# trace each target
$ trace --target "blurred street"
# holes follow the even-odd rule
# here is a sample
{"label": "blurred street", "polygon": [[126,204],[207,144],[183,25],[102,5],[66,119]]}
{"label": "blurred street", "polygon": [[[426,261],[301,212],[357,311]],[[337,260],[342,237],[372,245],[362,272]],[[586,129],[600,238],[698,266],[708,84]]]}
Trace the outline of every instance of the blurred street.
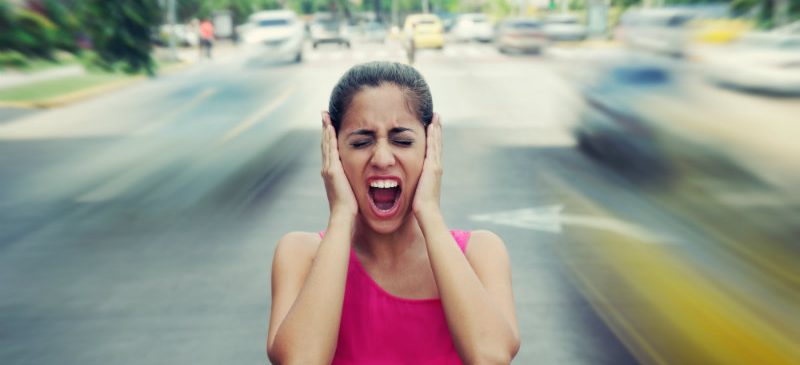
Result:
{"label": "blurred street", "polygon": [[[272,255],[278,239],[291,230],[316,231],[325,229],[328,208],[319,172],[319,116],[338,77],[352,65],[373,60],[407,61],[401,43],[389,40],[386,44],[355,42],[350,49],[331,44],[304,47],[302,64],[272,62],[243,47],[191,64],[185,70],[147,80],[106,95],[60,108],[0,116],[0,235],[0,364],[264,364]],[[617,47],[554,47],[536,55],[504,54],[486,43],[453,43],[440,50],[419,50],[415,65],[427,79],[445,128],[443,209],[451,229],[490,229],[503,238],[510,252],[522,344],[514,364],[690,364],[713,358],[718,363],[735,363],[720,355],[729,343],[738,343],[762,363],[782,364],[797,360],[799,331],[797,243],[784,239],[797,232],[790,216],[776,221],[775,238],[747,228],[748,216],[704,220],[702,196],[683,197],[629,177],[590,158],[579,149],[572,130],[587,106],[580,85],[603,57],[616,57]],[[757,105],[770,110],[773,120],[788,120],[797,103],[703,85],[701,93],[714,105]],[[763,240],[765,252],[742,247],[733,224]],[[718,333],[720,338],[692,337],[683,346],[676,336],[705,329]],[[667,116],[676,104],[665,103],[650,112]],[[775,213],[795,212],[788,200]]]}

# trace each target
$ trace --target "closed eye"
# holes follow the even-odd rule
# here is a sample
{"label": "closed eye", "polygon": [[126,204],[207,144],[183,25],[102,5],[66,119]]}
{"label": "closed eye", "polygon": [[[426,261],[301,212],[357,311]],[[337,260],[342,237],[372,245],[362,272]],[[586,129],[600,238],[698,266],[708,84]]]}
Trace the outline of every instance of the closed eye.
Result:
{"label": "closed eye", "polygon": [[393,142],[398,145],[405,146],[410,146],[415,142],[412,140],[394,140]]}
{"label": "closed eye", "polygon": [[350,143],[350,145],[354,148],[361,148],[371,144],[372,141],[370,140],[358,140]]}

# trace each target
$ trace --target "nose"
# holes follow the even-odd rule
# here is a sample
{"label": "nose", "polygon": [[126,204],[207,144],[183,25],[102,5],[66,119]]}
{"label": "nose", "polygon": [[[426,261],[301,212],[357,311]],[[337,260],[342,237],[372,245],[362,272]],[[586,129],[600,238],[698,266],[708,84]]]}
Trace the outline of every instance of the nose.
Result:
{"label": "nose", "polygon": [[378,169],[384,169],[393,166],[395,163],[395,157],[391,147],[387,141],[383,140],[377,143],[375,147],[373,155],[371,161],[372,166]]}

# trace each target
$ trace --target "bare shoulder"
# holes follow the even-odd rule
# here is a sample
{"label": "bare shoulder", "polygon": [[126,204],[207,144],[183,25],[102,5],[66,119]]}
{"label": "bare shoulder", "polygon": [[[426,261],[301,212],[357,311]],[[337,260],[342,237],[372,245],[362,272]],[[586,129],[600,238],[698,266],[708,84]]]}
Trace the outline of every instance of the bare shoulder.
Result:
{"label": "bare shoulder", "polygon": [[286,234],[279,240],[275,252],[275,263],[280,262],[295,265],[301,265],[310,264],[314,259],[321,240],[321,238],[318,233],[293,231]]}
{"label": "bare shoulder", "polygon": [[508,254],[503,240],[496,234],[487,230],[476,230],[471,232],[469,242],[467,246],[466,255],[468,260],[475,270],[479,270],[483,268],[495,267],[499,266],[504,267],[508,267]]}
{"label": "bare shoulder", "polygon": [[467,246],[467,252],[468,256],[474,254],[482,254],[480,255],[491,254],[492,252],[499,253],[505,253],[506,249],[503,240],[498,235],[491,231],[487,230],[476,230],[471,232],[469,242]]}

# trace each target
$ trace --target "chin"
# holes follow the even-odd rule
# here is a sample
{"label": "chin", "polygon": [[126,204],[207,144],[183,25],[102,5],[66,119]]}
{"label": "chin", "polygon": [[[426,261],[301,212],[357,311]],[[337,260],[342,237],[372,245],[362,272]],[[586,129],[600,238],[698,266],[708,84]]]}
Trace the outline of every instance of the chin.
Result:
{"label": "chin", "polygon": [[367,226],[373,231],[379,234],[389,234],[399,230],[406,220],[407,214],[398,215],[398,216],[392,219],[377,219],[374,217],[370,217],[362,212],[361,214],[363,223]]}

